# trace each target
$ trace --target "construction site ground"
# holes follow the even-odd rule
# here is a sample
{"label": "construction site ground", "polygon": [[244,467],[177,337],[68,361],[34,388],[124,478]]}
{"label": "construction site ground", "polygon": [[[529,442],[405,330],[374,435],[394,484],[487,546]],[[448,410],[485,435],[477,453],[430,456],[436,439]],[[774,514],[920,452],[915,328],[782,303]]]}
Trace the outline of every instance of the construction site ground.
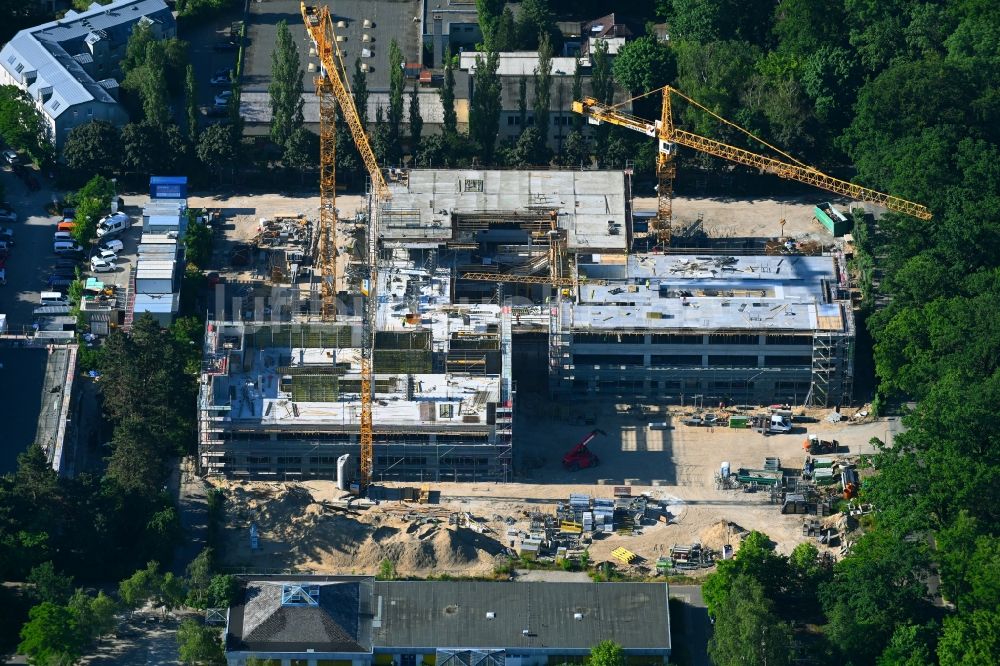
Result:
{"label": "construction site ground", "polygon": [[[616,485],[630,485],[633,495],[646,494],[654,500],[665,500],[672,516],[668,525],[649,520],[632,534],[613,533],[594,539],[589,548],[591,562],[612,561],[611,551],[621,546],[638,555],[632,573],[648,572],[657,559],[668,554],[671,546],[698,543],[718,551],[727,543],[737,546],[741,530],[759,530],[769,535],[779,552],[788,553],[807,538],[802,535],[802,522],[815,516],[783,515],[765,491],[719,490],[714,477],[722,460],[733,467],[761,468],[765,457],[779,457],[784,468],[801,468],[804,458],[802,443],[808,433],[841,442],[840,457],[872,453],[871,437],[891,440],[899,422],[881,420],[858,424],[825,422],[830,410],[810,411],[817,420],[790,434],[763,436],[750,430],[681,426],[678,412],[670,414],[634,405],[584,401],[561,405],[523,395],[517,421],[516,481],[511,483],[430,483],[430,504],[384,500],[368,509],[337,508],[345,496],[332,481],[279,482],[215,481],[228,497],[224,536],[226,565],[257,571],[295,570],[328,573],[376,573],[382,560],[391,559],[400,575],[488,576],[509,550],[508,527],[527,532],[531,512],[553,513],[573,492],[611,498]],[[595,426],[608,433],[590,443],[601,462],[596,468],[574,472],[563,470],[560,457]],[[466,527],[448,525],[451,514],[471,515]],[[259,527],[259,548],[251,549],[250,523]],[[668,419],[672,429],[652,431],[647,424]],[[842,523],[842,516],[822,518],[824,526]]]}

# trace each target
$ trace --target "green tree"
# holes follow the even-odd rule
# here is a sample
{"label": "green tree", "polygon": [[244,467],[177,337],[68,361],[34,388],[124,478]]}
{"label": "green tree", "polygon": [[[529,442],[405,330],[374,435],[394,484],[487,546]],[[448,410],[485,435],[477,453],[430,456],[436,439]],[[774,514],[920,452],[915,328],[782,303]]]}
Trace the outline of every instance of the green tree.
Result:
{"label": "green tree", "polygon": [[403,55],[395,39],[392,39],[389,46],[389,64],[390,86],[389,91],[387,153],[385,160],[389,163],[394,164],[398,163],[401,156],[400,143],[404,104],[403,100],[405,83],[403,67],[404,63]]}
{"label": "green tree", "polygon": [[476,0],[477,16],[478,23],[483,36],[483,43],[491,48],[495,48],[501,50],[496,43],[496,32],[498,29],[500,21],[504,11],[505,0]]}
{"label": "green tree", "polygon": [[716,570],[707,578],[703,587],[703,593],[709,613],[717,619],[731,596],[743,594],[737,588],[737,579],[746,578],[760,585],[765,598],[773,600],[780,596],[788,583],[788,559],[774,552],[774,545],[766,535],[753,530],[742,542],[733,558],[719,562]]}
{"label": "green tree", "polygon": [[627,662],[624,652],[621,646],[612,640],[605,640],[592,647],[588,661],[588,666],[625,666]]}
{"label": "green tree", "polygon": [[75,618],[79,629],[83,636],[92,639],[111,633],[115,627],[115,614],[117,610],[117,603],[101,591],[94,598],[81,589],[77,589],[68,602],[67,607]]}
{"label": "green tree", "polygon": [[303,76],[297,47],[285,20],[278,22],[272,59],[271,80],[268,89],[272,113],[270,135],[273,142],[283,147],[292,132],[303,124]]}
{"label": "green tree", "polygon": [[96,235],[97,222],[109,207],[95,197],[86,197],[81,199],[76,203],[74,221],[76,225],[72,231],[74,238],[81,244],[88,244]]}
{"label": "green tree", "polygon": [[833,580],[821,586],[820,597],[829,621],[825,632],[843,652],[870,663],[882,652],[898,626],[909,624],[921,624],[928,615],[927,592],[924,582],[928,563],[926,550],[919,544],[901,540],[883,528],[862,535],[853,547],[850,556],[835,564]]}
{"label": "green tree", "polygon": [[490,51],[485,56],[477,55],[475,69],[473,76],[473,94],[470,107],[470,137],[479,147],[479,154],[483,164],[492,164],[499,127],[499,121],[501,106],[502,84],[497,72],[499,65],[498,52]]}
{"label": "green tree", "polygon": [[124,493],[147,497],[158,492],[157,484],[164,472],[164,461],[158,452],[147,443],[152,434],[144,422],[136,416],[125,418],[115,429],[112,438],[112,452],[105,475],[107,479],[112,480]]}
{"label": "green tree", "polygon": [[762,666],[766,664],[779,666],[790,663],[790,630],[786,623],[779,620],[772,611],[772,603],[765,595],[764,587],[754,578],[747,576],[737,576],[732,582],[732,591],[715,609],[714,615],[716,619],[713,634],[708,645],[708,651],[713,663],[719,666],[736,666],[744,664]]}
{"label": "green tree", "polygon": [[221,633],[218,629],[202,625],[191,619],[182,620],[177,632],[180,659],[186,664],[224,664],[224,654],[221,639]]}
{"label": "green tree", "polygon": [[51,602],[58,605],[66,604],[72,594],[73,588],[73,577],[61,574],[56,571],[51,561],[47,561],[32,568],[26,582],[32,585],[31,596],[40,602]]}
{"label": "green tree", "polygon": [[548,0],[522,0],[518,16],[519,48],[530,50],[537,48],[542,35],[548,36],[554,47],[561,47],[561,35],[556,28],[553,16]]}
{"label": "green tree", "polygon": [[213,577],[213,549],[207,546],[189,563],[186,569],[186,574],[188,586],[188,593],[187,604],[197,608],[208,608],[210,599],[208,590]]}
{"label": "green tree", "polygon": [[[317,135],[304,128],[296,128],[286,142],[282,158],[282,163],[289,168],[301,171],[305,171],[311,169],[317,165],[319,160],[319,139]],[[338,171],[340,166],[340,155],[338,151]]]}
{"label": "green tree", "polygon": [[189,222],[184,239],[184,243],[186,254],[186,259],[200,268],[207,268],[211,259],[213,234],[212,230],[208,225],[196,222]]}
{"label": "green tree", "polygon": [[212,577],[207,590],[207,598],[210,607],[219,608],[225,608],[230,606],[237,601],[239,594],[239,582],[234,576],[218,574]]}
{"label": "green tree", "polygon": [[422,136],[423,122],[420,109],[420,104],[418,92],[418,86],[415,84],[411,91],[409,102],[409,109],[410,147],[411,155],[416,156],[419,151]]}
{"label": "green tree", "polygon": [[193,68],[190,64],[186,67],[185,76],[185,97],[187,116],[187,140],[192,146],[197,143],[198,133],[198,120],[197,89],[194,76]]}
{"label": "green tree", "polygon": [[552,74],[552,49],[548,35],[544,34],[539,37],[538,53],[539,57],[538,65],[534,75],[534,103],[533,108],[535,123],[539,136],[539,144],[546,147],[549,135]]}
{"label": "green tree", "polygon": [[634,94],[653,90],[663,86],[675,79],[677,68],[673,52],[666,44],[658,41],[653,36],[644,36],[626,43],[620,48],[613,65],[614,80]]}
{"label": "green tree", "polygon": [[354,71],[352,79],[352,92],[354,101],[362,127],[367,127],[368,118],[367,117],[369,92],[368,94],[366,73],[361,68],[361,62],[360,58],[355,58]]}
{"label": "green tree", "polygon": [[928,644],[930,632],[926,628],[908,624],[899,626],[893,634],[888,645],[876,661],[876,666],[923,666],[933,662],[931,649]]}
{"label": "green tree", "polygon": [[48,138],[48,127],[41,113],[34,104],[29,94],[12,85],[1,85],[0,90],[0,137],[11,147],[27,152],[38,161],[51,157],[51,148]]}
{"label": "green tree", "polygon": [[109,177],[113,175],[120,160],[120,132],[114,125],[104,121],[91,121],[71,129],[63,146],[63,159],[68,167],[80,173],[101,175]]}
{"label": "green tree", "polygon": [[594,47],[592,56],[591,93],[594,98],[603,103],[611,103],[613,98],[614,90],[611,61],[608,55],[608,46],[606,41],[600,39]]}
{"label": "green tree", "polygon": [[838,48],[846,45],[846,33],[842,28],[845,23],[844,8],[846,4],[838,0],[780,0],[774,14],[773,32],[777,40],[778,51],[802,58],[807,57],[823,48]]}
{"label": "green tree", "polygon": [[454,94],[455,81],[453,69],[454,65],[450,51],[445,53],[444,78],[442,87],[440,90],[440,98],[443,110],[443,129],[445,134],[453,135],[457,134],[457,116],[455,108],[455,92]]}
{"label": "green tree", "polygon": [[159,572],[159,563],[152,561],[147,564],[146,569],[141,569],[119,583],[119,595],[124,605],[130,609],[138,609],[148,601],[159,595],[163,578]]}
{"label": "green tree", "polygon": [[88,639],[81,631],[73,614],[68,608],[49,602],[43,602],[29,611],[29,620],[22,628],[20,634],[22,640],[18,647],[19,652],[28,656],[29,663],[41,666],[69,666],[77,661],[82,655]]}
{"label": "green tree", "polygon": [[218,174],[221,181],[223,172],[232,172],[237,165],[240,153],[239,134],[233,126],[228,124],[216,124],[206,128],[201,134],[196,151],[197,156],[208,172]]}
{"label": "green tree", "polygon": [[378,163],[382,164],[386,163],[391,151],[390,140],[390,131],[385,121],[383,110],[380,105],[376,110],[376,115],[374,128],[370,133],[371,147]]}
{"label": "green tree", "polygon": [[493,46],[500,52],[517,50],[519,46],[519,36],[518,29],[513,12],[510,7],[505,7],[497,22],[496,27],[493,33],[492,42]]}
{"label": "green tree", "polygon": [[996,662],[996,655],[1000,653],[1000,614],[992,609],[988,609],[944,618],[943,629],[937,651],[938,660],[941,666],[988,666]]}
{"label": "green tree", "polygon": [[394,580],[396,577],[396,568],[394,562],[390,559],[386,558],[381,561],[377,578],[380,580]]}

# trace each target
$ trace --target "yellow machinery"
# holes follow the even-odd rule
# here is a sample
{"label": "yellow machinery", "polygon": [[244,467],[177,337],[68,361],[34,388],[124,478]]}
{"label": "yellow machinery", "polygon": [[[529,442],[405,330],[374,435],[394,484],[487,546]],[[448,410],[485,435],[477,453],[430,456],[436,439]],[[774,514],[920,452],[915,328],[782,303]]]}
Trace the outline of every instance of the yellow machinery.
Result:
{"label": "yellow machinery", "polygon": [[320,188],[319,260],[322,273],[322,315],[324,319],[335,318],[336,275],[335,140],[335,101],[339,106],[371,179],[372,196],[367,233],[367,279],[364,310],[361,370],[360,485],[362,491],[370,485],[373,463],[372,364],[375,333],[376,292],[378,275],[377,254],[377,218],[380,202],[392,197],[363,127],[349,87],[347,72],[337,41],[328,6],[311,6],[301,3],[300,9],[307,31],[313,42],[321,65],[320,75],[315,78],[316,91],[320,102]]}
{"label": "yellow machinery", "polygon": [[[676,166],[674,161],[676,145],[683,146],[785,178],[809,184],[825,190],[875,204],[892,211],[905,213],[923,220],[931,220],[931,212],[922,205],[829,176],[799,161],[740,127],[724,119],[672,87],[668,86],[638,96],[644,97],[658,92],[662,93],[661,119],[655,122],[633,116],[616,110],[621,104],[609,105],[592,98],[572,102],[573,111],[584,115],[594,124],[606,122],[641,132],[660,141],[657,163],[658,191],[658,215],[654,228],[660,241],[667,246],[670,242],[672,231],[672,189]],[[784,156],[789,162],[761,155],[676,128],[673,122],[671,95],[675,95]]]}

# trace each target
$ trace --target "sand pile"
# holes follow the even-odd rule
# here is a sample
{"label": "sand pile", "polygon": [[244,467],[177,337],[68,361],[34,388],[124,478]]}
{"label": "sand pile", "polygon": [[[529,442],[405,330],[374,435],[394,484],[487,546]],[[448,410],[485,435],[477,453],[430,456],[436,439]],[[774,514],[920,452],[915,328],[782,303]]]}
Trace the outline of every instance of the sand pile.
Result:
{"label": "sand pile", "polygon": [[701,531],[699,535],[702,546],[717,551],[721,551],[724,545],[731,545],[737,550],[746,531],[737,524],[723,520],[715,523]]}
{"label": "sand pile", "polygon": [[[496,556],[504,550],[497,541],[467,528],[451,527],[444,523],[406,521],[394,515],[374,512],[346,513],[330,509],[316,502],[308,489],[293,486],[286,488],[276,487],[261,489],[236,487],[230,492],[228,529],[227,559],[241,564],[287,568],[298,568],[327,573],[375,573],[384,559],[392,560],[400,574],[427,575],[433,573],[474,574],[492,571]],[[251,522],[257,523],[261,536],[259,551],[250,551],[245,537]]]}

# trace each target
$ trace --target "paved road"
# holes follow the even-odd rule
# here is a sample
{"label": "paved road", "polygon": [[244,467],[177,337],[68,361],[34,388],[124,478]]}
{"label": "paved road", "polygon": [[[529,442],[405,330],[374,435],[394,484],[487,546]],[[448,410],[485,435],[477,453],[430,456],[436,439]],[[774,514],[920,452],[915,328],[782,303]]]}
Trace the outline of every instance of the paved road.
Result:
{"label": "paved road", "polygon": [[195,473],[193,457],[183,458],[178,467],[174,468],[169,483],[172,494],[176,497],[184,536],[182,542],[177,548],[174,555],[173,572],[181,576],[190,562],[206,546],[208,509],[205,483]]}
{"label": "paved road", "polygon": [[670,597],[681,602],[680,618],[673,614],[671,620],[673,627],[672,635],[674,656],[671,662],[696,666],[710,666],[711,662],[707,653],[707,644],[711,634],[711,625],[703,598],[700,586],[671,585],[670,590]]}

